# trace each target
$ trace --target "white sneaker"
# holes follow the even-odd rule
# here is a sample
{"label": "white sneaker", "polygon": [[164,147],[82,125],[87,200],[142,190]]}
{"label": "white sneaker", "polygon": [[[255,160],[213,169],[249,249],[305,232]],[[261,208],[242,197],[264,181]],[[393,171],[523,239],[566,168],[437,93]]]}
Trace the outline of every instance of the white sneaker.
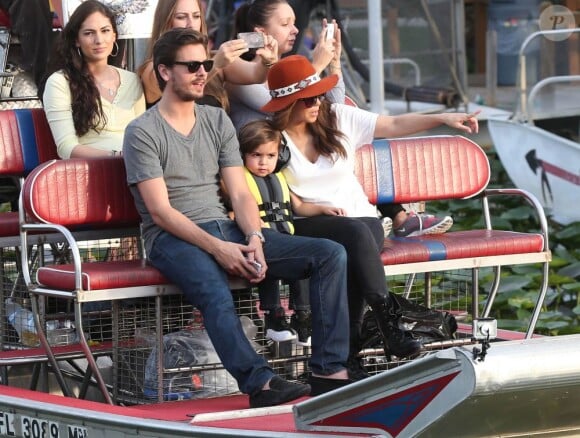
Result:
{"label": "white sneaker", "polygon": [[382,219],[382,225],[384,232],[384,236],[386,239],[391,232],[393,223],[391,218],[389,217],[385,217],[383,218]]}
{"label": "white sneaker", "polygon": [[284,309],[280,307],[277,308],[265,313],[265,326],[266,330],[265,337],[276,342],[282,342],[296,339],[297,335],[290,326],[286,318]]}

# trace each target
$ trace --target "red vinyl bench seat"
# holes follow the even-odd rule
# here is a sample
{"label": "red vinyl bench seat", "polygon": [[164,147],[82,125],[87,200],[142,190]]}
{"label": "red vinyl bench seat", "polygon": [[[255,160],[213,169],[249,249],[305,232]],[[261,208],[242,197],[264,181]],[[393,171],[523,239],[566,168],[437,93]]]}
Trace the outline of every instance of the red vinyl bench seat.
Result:
{"label": "red vinyl bench seat", "polygon": [[[467,268],[476,273],[478,268],[484,266],[495,267],[528,263],[543,263],[544,275],[530,331],[525,335],[530,337],[547,290],[547,274],[550,257],[546,219],[539,203],[533,196],[516,189],[487,189],[491,171],[486,155],[478,145],[461,136],[436,136],[407,139],[381,140],[359,148],[357,155],[356,173],[372,203],[404,203],[435,200],[457,200],[477,196],[481,197],[485,228],[466,231],[450,231],[445,234],[405,238],[387,238],[381,255],[387,276]],[[96,233],[114,230],[136,229],[140,221],[127,183],[122,157],[87,160],[77,159],[51,161],[40,165],[26,178],[21,195],[26,217],[21,229],[25,241],[29,233],[42,231],[64,234],[72,250],[73,263],[68,265],[51,265],[40,267],[34,282],[26,272],[25,279],[30,291],[34,314],[39,314],[37,297],[56,296],[71,300],[75,307],[75,325],[82,328],[81,304],[88,301],[117,300],[136,297],[154,297],[159,307],[161,295],[179,293],[176,287],[166,282],[162,275],[143,260],[118,262],[96,261],[83,263],[73,233],[79,229]],[[535,210],[540,224],[540,232],[520,233],[493,229],[488,200],[492,196],[518,196],[530,203]],[[110,397],[85,339],[81,335],[81,343],[105,397]],[[488,314],[500,281],[498,268],[495,282],[483,315]],[[479,285],[473,281],[473,318],[478,317],[477,297]],[[231,288],[242,288],[248,285],[241,279],[237,285],[231,282]],[[51,348],[43,337],[39,336],[50,358]],[[25,257],[26,242],[23,242],[23,261]]]}
{"label": "red vinyl bench seat", "polygon": [[[377,140],[358,149],[355,172],[371,203],[408,203],[443,200],[460,200],[479,197],[482,203],[483,228],[463,231],[449,231],[443,234],[398,238],[391,235],[386,239],[381,255],[387,277],[404,274],[430,273],[438,271],[462,269],[473,269],[475,275],[480,267],[495,267],[495,279],[482,317],[488,316],[501,282],[500,266],[541,263],[543,276],[535,308],[526,335],[531,337],[546,295],[548,283],[548,270],[551,254],[548,245],[548,231],[546,217],[539,201],[530,193],[517,189],[487,189],[491,173],[488,159],[484,151],[472,141],[462,136],[441,135],[437,136]],[[488,199],[499,196],[505,196],[518,199],[531,206],[539,225],[538,230],[525,233],[493,229],[493,211]],[[476,278],[472,285],[472,315],[474,319],[479,317],[478,300],[478,283]],[[430,303],[430,298],[426,296],[426,304]]]}
{"label": "red vinyl bench seat", "polygon": [[[72,395],[59,372],[53,348],[47,341],[41,321],[39,298],[48,296],[70,300],[74,306],[75,324],[81,346],[89,363],[90,368],[106,401],[112,402],[108,389],[101,375],[83,329],[82,304],[89,302],[123,300],[135,298],[153,297],[161,315],[161,296],[180,293],[179,288],[168,282],[161,273],[144,259],[125,261],[82,260],[80,250],[76,236],[81,232],[93,239],[102,239],[104,235],[123,237],[130,235],[139,237],[140,218],[127,184],[124,162],[120,156],[100,159],[83,159],[53,160],[42,164],[29,174],[22,187],[21,200],[25,215],[21,225],[22,237],[22,261],[27,260],[26,249],[30,232],[48,232],[61,235],[70,247],[73,263],[67,264],[49,264],[39,267],[33,281],[30,268],[24,263],[24,277],[30,293],[32,310],[35,315],[37,332],[65,395]],[[231,289],[240,289],[249,286],[244,279],[230,278]]]}
{"label": "red vinyl bench seat", "polygon": [[[393,265],[400,265],[416,263],[477,258],[507,256],[519,256],[525,254],[542,252],[544,244],[543,235],[534,233],[524,233],[496,230],[469,230],[446,233],[439,235],[427,235],[409,238],[394,238],[386,239],[381,256],[384,265],[394,268]],[[396,269],[388,269],[391,276]]]}
{"label": "red vinyl bench seat", "polygon": [[[105,261],[97,263],[93,262],[83,264],[82,279],[82,291],[93,291],[106,289],[129,288],[166,284],[170,283],[157,269],[142,260],[129,260],[127,261]],[[47,288],[62,289],[71,292],[75,290],[75,266],[71,264],[58,264],[40,267],[37,273],[37,282]],[[84,301],[91,301],[90,298],[82,299]]]}

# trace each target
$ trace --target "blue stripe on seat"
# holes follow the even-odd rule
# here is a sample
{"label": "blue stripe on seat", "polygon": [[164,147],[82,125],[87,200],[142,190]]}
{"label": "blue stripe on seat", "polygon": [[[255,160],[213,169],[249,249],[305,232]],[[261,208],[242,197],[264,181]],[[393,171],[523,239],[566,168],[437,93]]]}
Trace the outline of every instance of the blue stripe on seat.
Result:
{"label": "blue stripe on seat", "polygon": [[446,247],[443,243],[427,239],[421,239],[421,237],[394,237],[394,236],[389,239],[394,240],[401,242],[410,242],[419,243],[424,246],[428,250],[429,256],[429,261],[447,260],[447,254]]}
{"label": "blue stripe on seat", "polygon": [[39,160],[36,135],[35,136],[34,121],[30,109],[16,109],[14,111],[18,126],[19,134],[21,142],[25,173],[29,172],[39,165]]}
{"label": "blue stripe on seat", "polygon": [[380,139],[372,141],[375,155],[377,187],[377,204],[388,203],[392,203],[395,197],[393,172],[392,167],[392,158],[390,144],[387,139]]}

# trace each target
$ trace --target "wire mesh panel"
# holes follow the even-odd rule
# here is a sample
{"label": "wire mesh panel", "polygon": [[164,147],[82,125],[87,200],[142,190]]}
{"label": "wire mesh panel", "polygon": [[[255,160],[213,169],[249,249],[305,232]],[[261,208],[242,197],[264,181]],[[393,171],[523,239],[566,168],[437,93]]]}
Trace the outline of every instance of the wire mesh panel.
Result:
{"label": "wire mesh panel", "polygon": [[[19,263],[19,253],[16,247],[2,247],[0,251],[1,293],[0,298],[0,342],[3,347],[19,343],[19,336],[8,321],[8,317],[14,312],[7,312],[7,305],[9,302],[13,303],[13,308],[17,305],[22,306],[28,304],[23,301],[26,296],[26,288],[23,280],[20,274]],[[17,318],[15,313],[13,319]]]}
{"label": "wire mesh panel", "polygon": [[[159,298],[161,307],[156,306],[156,298],[147,298],[121,303],[114,311],[117,326],[114,353],[114,396],[120,402],[137,404],[184,399],[215,397],[239,392],[236,381],[223,367],[203,326],[203,319],[199,311],[187,303],[181,294]],[[262,314],[254,290],[233,292],[234,302],[244,330],[255,350],[266,358],[277,374],[289,379],[296,379],[303,376],[307,371],[308,348],[297,346],[291,342],[271,342],[264,337]],[[157,336],[157,327],[160,322],[163,336]],[[286,292],[282,291],[283,304],[287,300]]]}
{"label": "wire mesh panel", "polygon": [[[18,247],[2,247],[0,251],[0,270],[2,281],[0,295],[0,344],[3,348],[15,349],[39,346],[39,342],[32,316],[27,288],[22,275],[20,251]],[[51,298],[45,299],[42,303],[41,319],[47,330],[47,338],[52,345],[64,345],[76,342],[73,311],[70,301]],[[136,250],[136,240],[131,238],[96,240],[80,242],[81,256],[85,261],[96,258],[105,260],[126,259],[133,257]],[[87,303],[83,307],[85,330],[91,341],[96,343],[110,341],[112,338],[111,305],[108,301],[99,303]],[[29,264],[32,278],[35,279],[36,271],[40,265],[71,263],[70,248],[60,243],[45,243],[29,248]]]}

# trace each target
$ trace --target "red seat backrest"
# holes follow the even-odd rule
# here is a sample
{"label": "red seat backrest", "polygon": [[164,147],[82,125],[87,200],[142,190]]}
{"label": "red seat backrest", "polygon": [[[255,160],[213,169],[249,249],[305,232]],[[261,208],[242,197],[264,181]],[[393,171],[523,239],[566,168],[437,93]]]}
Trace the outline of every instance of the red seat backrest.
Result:
{"label": "red seat backrest", "polygon": [[26,175],[41,163],[57,158],[57,149],[44,112],[43,108],[35,108],[31,109],[0,110],[0,176],[8,176],[21,177]]}
{"label": "red seat backrest", "polygon": [[371,203],[405,203],[436,200],[468,198],[477,194],[486,188],[490,178],[490,166],[485,152],[474,142],[462,136],[443,135],[385,140],[375,140],[372,145],[365,145],[358,149],[355,172]]}
{"label": "red seat backrest", "polygon": [[345,99],[344,104],[349,106],[358,107],[358,106],[354,100],[348,96],[345,96]]}
{"label": "red seat backrest", "polygon": [[40,165],[26,178],[22,190],[23,203],[28,222],[54,223],[77,229],[82,228],[110,228],[135,225],[139,224],[140,218],[134,204],[133,198],[127,186],[125,169],[123,159],[118,157],[109,158],[54,160]]}

